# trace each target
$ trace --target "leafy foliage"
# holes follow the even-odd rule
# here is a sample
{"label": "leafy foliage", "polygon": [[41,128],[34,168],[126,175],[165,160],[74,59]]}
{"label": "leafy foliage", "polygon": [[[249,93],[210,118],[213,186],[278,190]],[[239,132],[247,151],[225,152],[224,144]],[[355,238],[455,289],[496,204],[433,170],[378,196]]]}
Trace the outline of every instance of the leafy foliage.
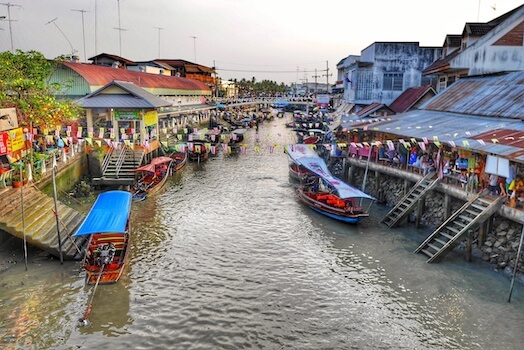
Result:
{"label": "leafy foliage", "polygon": [[34,126],[44,126],[53,127],[66,121],[78,118],[82,110],[70,100],[56,100],[55,93],[60,87],[55,85],[51,86],[47,84],[47,80],[51,74],[54,66],[53,62],[46,59],[40,52],[34,51],[25,52],[18,50],[14,53],[7,51],[0,53],[0,107],[4,108],[15,107],[17,111],[19,124],[23,126],[28,125],[32,122]]}

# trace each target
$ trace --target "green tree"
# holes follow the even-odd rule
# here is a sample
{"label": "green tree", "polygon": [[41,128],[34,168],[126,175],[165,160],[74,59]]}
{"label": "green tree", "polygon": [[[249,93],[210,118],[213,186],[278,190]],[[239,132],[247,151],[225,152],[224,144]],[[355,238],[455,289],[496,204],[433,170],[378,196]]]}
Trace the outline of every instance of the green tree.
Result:
{"label": "green tree", "polygon": [[48,79],[55,65],[39,52],[35,51],[29,51],[25,52],[18,50],[14,53],[7,51],[0,53],[0,107],[5,108],[16,107],[19,124],[25,126],[31,123],[35,126],[42,126],[52,127],[77,118],[81,115],[81,108],[69,100],[57,100],[54,93],[59,90],[60,86],[47,84]]}

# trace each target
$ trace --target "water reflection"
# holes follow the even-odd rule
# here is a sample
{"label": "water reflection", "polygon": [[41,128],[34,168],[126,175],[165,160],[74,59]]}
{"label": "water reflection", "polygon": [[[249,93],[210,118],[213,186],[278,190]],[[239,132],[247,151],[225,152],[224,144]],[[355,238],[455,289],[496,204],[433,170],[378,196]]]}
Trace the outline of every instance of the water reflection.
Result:
{"label": "water reflection", "polygon": [[201,164],[188,163],[183,171],[175,175],[163,191],[132,205],[133,234],[128,270],[117,285],[100,286],[94,301],[90,328],[77,327],[77,321],[84,313],[92,288],[84,287],[79,263],[69,263],[61,267],[54,261],[41,261],[31,266],[27,278],[22,266],[0,274],[0,320],[6,320],[0,326],[1,346],[27,343],[37,349],[110,348],[240,349],[244,348],[291,349],[518,349],[523,340],[523,300],[521,290],[517,287],[511,304],[505,302],[510,282],[480,263],[466,263],[461,252],[451,253],[441,264],[426,264],[424,257],[412,253],[429,232],[409,226],[390,229],[379,223],[389,208],[375,206],[369,219],[357,226],[344,224],[318,214],[302,204],[295,196],[295,184],[289,181],[286,157],[278,146],[293,140],[280,120],[261,126],[260,149],[255,152],[252,129],[248,135],[249,148],[246,155],[218,155]]}

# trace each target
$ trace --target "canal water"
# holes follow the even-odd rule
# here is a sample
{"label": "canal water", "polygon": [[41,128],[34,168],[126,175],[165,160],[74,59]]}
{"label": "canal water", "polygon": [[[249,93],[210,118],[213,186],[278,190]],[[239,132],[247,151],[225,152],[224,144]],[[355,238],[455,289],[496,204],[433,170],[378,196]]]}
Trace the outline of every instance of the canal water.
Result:
{"label": "canal water", "polygon": [[0,349],[250,349],[521,349],[524,342],[524,287],[519,283],[514,288],[511,303],[507,302],[511,280],[479,261],[466,262],[464,251],[457,250],[438,264],[426,264],[424,256],[412,253],[431,231],[406,225],[391,230],[379,223],[389,208],[374,205],[369,219],[356,226],[340,223],[315,213],[299,202],[295,194],[295,184],[290,180],[283,145],[295,142],[294,135],[285,126],[285,118],[261,124],[257,149],[254,129],[248,130],[247,154],[231,155],[220,154],[201,164],[191,163],[173,177],[162,192],[132,206],[132,248],[128,269],[118,284],[98,286],[88,327],[79,325],[94,289],[85,286],[79,261],[61,264],[31,250],[28,269],[20,262],[0,274]]}

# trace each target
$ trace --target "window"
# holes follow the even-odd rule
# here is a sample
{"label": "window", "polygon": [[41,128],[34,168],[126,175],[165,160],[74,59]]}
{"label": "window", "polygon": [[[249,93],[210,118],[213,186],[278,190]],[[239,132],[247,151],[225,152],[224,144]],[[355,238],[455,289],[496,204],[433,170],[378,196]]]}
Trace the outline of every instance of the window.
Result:
{"label": "window", "polygon": [[401,73],[385,73],[383,77],[383,90],[396,91],[402,91],[403,89],[403,74]]}

